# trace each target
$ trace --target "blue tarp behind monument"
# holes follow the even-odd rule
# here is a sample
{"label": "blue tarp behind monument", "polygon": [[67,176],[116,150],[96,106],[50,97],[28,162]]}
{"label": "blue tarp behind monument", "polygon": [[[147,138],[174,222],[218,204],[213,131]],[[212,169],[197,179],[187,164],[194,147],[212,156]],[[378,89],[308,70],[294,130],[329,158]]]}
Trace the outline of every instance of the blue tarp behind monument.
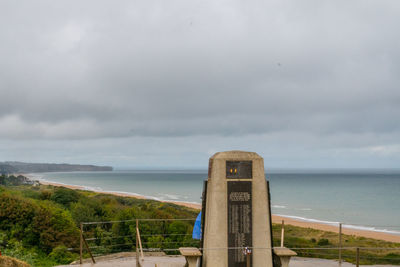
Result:
{"label": "blue tarp behind monument", "polygon": [[202,234],[201,223],[201,212],[200,212],[197,217],[195,221],[195,223],[193,229],[192,238],[195,239],[201,239]]}

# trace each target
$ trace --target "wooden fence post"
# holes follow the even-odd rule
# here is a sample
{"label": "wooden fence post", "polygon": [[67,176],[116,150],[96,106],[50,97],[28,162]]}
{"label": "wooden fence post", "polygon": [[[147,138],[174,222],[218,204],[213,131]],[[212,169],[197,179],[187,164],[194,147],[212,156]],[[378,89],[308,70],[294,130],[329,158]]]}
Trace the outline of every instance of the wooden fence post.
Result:
{"label": "wooden fence post", "polygon": [[138,219],[136,219],[136,267],[140,267],[139,257],[138,238],[139,234],[138,231]]}
{"label": "wooden fence post", "polygon": [[138,241],[139,242],[140,254],[143,262],[144,259],[144,256],[143,251],[142,244],[140,236],[140,233],[138,225],[138,220],[137,223],[137,230],[136,228]]}
{"label": "wooden fence post", "polygon": [[87,249],[91,257],[93,263],[96,263],[93,255],[87,242],[82,233],[82,238]]}
{"label": "wooden fence post", "polygon": [[281,233],[281,247],[284,247],[284,220],[282,220]]}
{"label": "wooden fence post", "polygon": [[357,247],[356,252],[356,267],[359,267],[359,261],[360,253],[360,249],[361,248]]}
{"label": "wooden fence post", "polygon": [[82,264],[83,252],[83,223],[80,223],[80,264]]}
{"label": "wooden fence post", "polygon": [[339,266],[343,265],[342,264],[342,223],[339,223]]}

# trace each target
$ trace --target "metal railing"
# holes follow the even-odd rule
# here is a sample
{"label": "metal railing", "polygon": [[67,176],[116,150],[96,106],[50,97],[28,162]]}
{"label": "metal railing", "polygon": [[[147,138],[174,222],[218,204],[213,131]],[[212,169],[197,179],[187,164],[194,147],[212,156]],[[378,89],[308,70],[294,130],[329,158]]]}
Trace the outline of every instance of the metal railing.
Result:
{"label": "metal railing", "polygon": [[[84,222],[80,224],[80,264],[84,256],[84,250],[88,253],[91,258],[93,263],[95,263],[94,257],[112,253],[131,251],[136,251],[136,256],[137,260],[144,257],[144,252],[149,251],[162,251],[171,254],[178,254],[178,248],[184,246],[199,247],[200,241],[192,238],[193,225],[196,218],[190,219],[135,219],[114,221],[92,222]],[[76,250],[72,248],[69,250]]]}
{"label": "metal railing", "polygon": [[[114,221],[92,222],[83,222],[80,226],[80,245],[79,250],[81,264],[84,257],[90,257],[93,263],[95,263],[95,257],[110,254],[121,252],[132,252],[139,266],[139,261],[144,259],[146,252],[163,252],[167,254],[179,254],[179,247],[196,247],[204,252],[205,250],[201,247],[200,240],[196,240],[192,238],[192,232],[195,218],[189,219],[134,219]],[[372,262],[379,254],[379,261],[376,263],[393,264],[400,264],[400,243],[395,244],[391,247],[386,246],[382,247],[364,246],[344,246],[344,237],[342,229],[342,224],[338,224],[338,232],[337,243],[318,247],[287,247],[302,257],[320,258],[337,260],[339,267],[343,260],[353,262],[358,266],[366,261]],[[285,224],[283,220],[280,229],[274,224],[273,238],[277,246],[285,247],[285,237],[289,234],[285,229]],[[242,251],[247,249],[252,250],[271,250],[274,248],[268,247],[228,247],[226,248],[208,248],[209,250],[216,249],[234,249]],[[78,250],[75,248],[70,248],[70,250]]]}

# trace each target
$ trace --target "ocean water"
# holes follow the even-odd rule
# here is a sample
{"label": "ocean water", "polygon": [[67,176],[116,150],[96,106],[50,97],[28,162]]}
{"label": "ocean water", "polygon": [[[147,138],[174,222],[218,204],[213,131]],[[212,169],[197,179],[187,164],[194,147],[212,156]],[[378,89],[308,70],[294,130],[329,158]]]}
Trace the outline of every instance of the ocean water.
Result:
{"label": "ocean water", "polygon": [[[341,171],[281,171],[269,171],[265,176],[270,183],[272,213],[301,220],[332,224],[345,223],[344,227],[364,229],[400,234],[400,171],[376,170]],[[96,190],[110,192],[122,192],[134,195],[139,195],[158,200],[168,200],[201,203],[201,196],[203,188],[203,182],[207,175],[206,171],[115,171],[111,172],[67,172],[30,174],[31,177],[64,184],[85,186],[88,190]]]}

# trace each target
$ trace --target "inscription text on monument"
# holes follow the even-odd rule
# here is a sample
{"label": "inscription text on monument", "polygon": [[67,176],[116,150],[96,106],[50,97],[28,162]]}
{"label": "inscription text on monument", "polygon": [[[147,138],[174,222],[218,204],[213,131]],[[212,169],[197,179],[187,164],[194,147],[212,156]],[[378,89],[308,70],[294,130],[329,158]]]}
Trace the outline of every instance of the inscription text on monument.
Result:
{"label": "inscription text on monument", "polygon": [[227,185],[228,187],[227,193],[228,201],[228,247],[237,249],[229,249],[228,254],[228,267],[246,267],[246,257],[241,248],[248,247],[252,247],[252,181],[229,181]]}

